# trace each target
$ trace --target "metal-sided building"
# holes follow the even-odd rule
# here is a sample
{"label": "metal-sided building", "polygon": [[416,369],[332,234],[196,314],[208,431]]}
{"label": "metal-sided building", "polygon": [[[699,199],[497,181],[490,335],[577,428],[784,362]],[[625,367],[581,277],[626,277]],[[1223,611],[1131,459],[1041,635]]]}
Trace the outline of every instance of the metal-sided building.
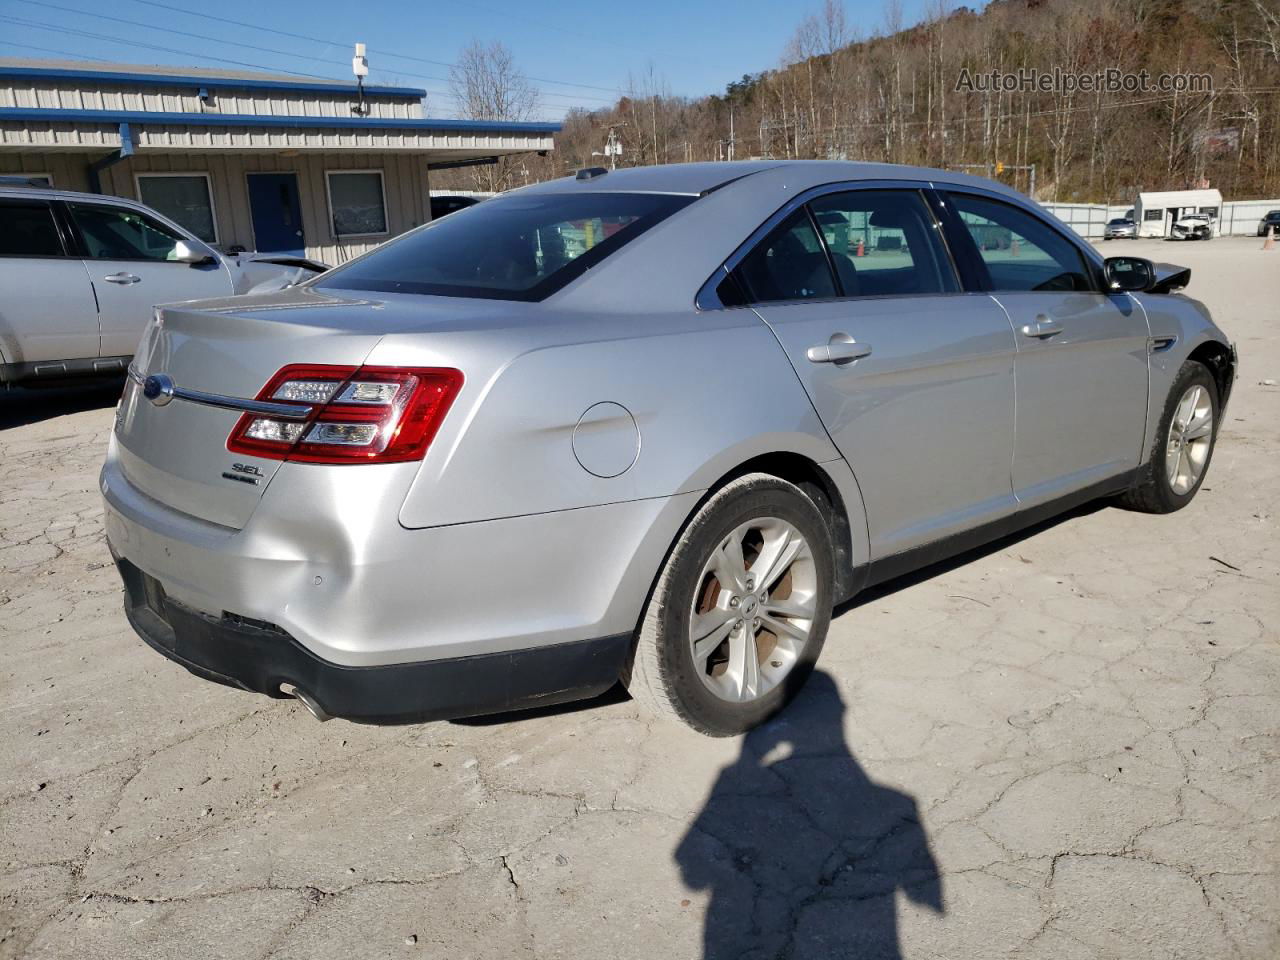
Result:
{"label": "metal-sided building", "polygon": [[1167,237],[1171,235],[1173,225],[1180,217],[1193,213],[1201,213],[1212,217],[1216,233],[1223,206],[1223,199],[1219,190],[1207,188],[1157,192],[1143,192],[1139,194],[1135,207],[1139,237]]}
{"label": "metal-sided building", "polygon": [[206,69],[0,60],[0,173],[42,178],[59,188],[96,192],[142,200],[222,250],[294,251],[331,264],[344,262],[388,238],[430,220],[429,170],[490,161],[506,154],[551,151],[558,124],[433,119],[423,116],[424,90],[352,84]]}

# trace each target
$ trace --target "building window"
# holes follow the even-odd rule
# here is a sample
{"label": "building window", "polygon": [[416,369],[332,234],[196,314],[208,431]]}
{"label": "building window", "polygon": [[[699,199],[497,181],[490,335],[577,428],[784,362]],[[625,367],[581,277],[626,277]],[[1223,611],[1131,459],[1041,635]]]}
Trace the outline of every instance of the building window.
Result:
{"label": "building window", "polygon": [[1161,221],[1164,219],[1164,210],[1160,208],[1155,209],[1149,209],[1144,211],[1144,221],[1148,222]]}
{"label": "building window", "polygon": [[189,231],[204,242],[212,244],[217,242],[216,224],[208,174],[194,173],[190,174],[136,174],[139,199]]}
{"label": "building window", "polygon": [[330,171],[326,173],[331,221],[335,238],[388,234],[383,177],[381,170],[364,171]]}

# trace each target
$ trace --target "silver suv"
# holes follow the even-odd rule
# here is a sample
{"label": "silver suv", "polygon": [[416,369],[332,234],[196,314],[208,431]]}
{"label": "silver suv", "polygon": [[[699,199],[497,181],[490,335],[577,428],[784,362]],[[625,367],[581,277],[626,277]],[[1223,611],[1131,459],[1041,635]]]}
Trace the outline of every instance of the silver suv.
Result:
{"label": "silver suv", "polygon": [[52,189],[19,177],[0,177],[0,383],[40,382],[82,375],[123,374],[156,304],[278,289],[322,272],[324,265],[289,257],[223,256],[151,208],[125,199]]}
{"label": "silver suv", "polygon": [[954,173],[869,164],[757,162],[591,171],[501,196],[411,232],[302,286],[272,295],[163,308],[149,327],[131,371],[101,476],[108,539],[125,583],[127,615],[145,642],[200,676],[272,696],[297,696],[315,713],[368,721],[459,716],[594,696],[621,679],[646,707],[712,735],[735,734],[771,716],[798,690],[820,654],[833,606],[866,587],[1100,496],[1155,513],[1183,508],[1202,484],[1235,373],[1235,352],[1200,303],[1172,292],[1189,274],[1128,256],[1106,260],[1036,205],[998,184]]}

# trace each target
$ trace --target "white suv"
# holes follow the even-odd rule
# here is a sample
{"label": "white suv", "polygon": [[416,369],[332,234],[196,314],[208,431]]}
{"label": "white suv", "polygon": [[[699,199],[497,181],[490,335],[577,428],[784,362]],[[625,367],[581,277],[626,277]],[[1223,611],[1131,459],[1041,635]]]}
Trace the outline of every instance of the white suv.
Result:
{"label": "white suv", "polygon": [[222,255],[146,205],[119,198],[52,189],[21,178],[0,178],[0,384],[41,382],[82,375],[123,374],[156,304],[277,290],[323,271],[325,265],[288,256]]}

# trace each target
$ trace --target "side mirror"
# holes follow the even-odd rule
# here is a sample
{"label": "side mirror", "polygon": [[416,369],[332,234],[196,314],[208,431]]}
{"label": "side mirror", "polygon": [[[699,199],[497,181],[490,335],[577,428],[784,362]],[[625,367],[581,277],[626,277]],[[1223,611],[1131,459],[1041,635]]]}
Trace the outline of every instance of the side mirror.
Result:
{"label": "side mirror", "polygon": [[193,247],[186,242],[180,240],[175,243],[173,257],[174,261],[195,265],[200,265],[215,262],[215,259],[207,249],[202,247]]}
{"label": "side mirror", "polygon": [[1142,258],[1122,256],[1107,258],[1105,262],[1106,279],[1109,289],[1113,292],[1137,292],[1150,290],[1156,282],[1156,273],[1154,264],[1150,261]]}

